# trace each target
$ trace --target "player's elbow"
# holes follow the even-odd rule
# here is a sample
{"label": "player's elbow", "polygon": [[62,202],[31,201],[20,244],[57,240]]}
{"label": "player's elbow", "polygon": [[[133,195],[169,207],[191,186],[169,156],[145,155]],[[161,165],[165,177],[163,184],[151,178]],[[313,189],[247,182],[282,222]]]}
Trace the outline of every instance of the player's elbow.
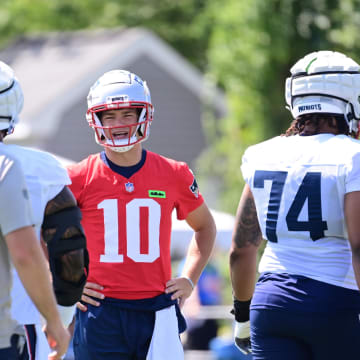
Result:
{"label": "player's elbow", "polygon": [[234,243],[230,249],[229,256],[230,264],[234,264],[238,262],[247,261],[247,260],[252,258],[256,258],[258,249],[258,247],[253,245],[249,244],[246,246],[240,247],[234,246]]}

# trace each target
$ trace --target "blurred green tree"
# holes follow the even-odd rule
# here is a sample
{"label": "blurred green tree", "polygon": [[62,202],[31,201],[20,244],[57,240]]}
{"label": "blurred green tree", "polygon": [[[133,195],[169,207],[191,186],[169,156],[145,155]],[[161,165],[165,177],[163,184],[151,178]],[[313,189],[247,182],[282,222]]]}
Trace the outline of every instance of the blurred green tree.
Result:
{"label": "blurred green tree", "polygon": [[215,175],[220,179],[222,208],[234,213],[243,185],[239,168],[244,150],[250,145],[285,132],[291,122],[290,113],[285,109],[284,86],[286,77],[290,74],[289,70],[295,62],[306,54],[318,50],[336,50],[360,60],[360,34],[358,30],[360,23],[360,0],[350,0],[339,1],[331,0],[241,0],[213,1],[208,9],[209,13],[208,17],[216,20],[209,44],[208,55],[208,74],[213,81],[223,87],[228,98],[229,114],[223,121],[210,122],[212,128],[209,134],[212,146],[201,158],[199,163],[202,168],[202,174]]}
{"label": "blurred green tree", "polygon": [[206,62],[206,53],[209,38],[212,27],[212,23],[206,19],[207,0],[92,0],[3,0],[0,12],[0,31],[2,35],[0,46],[4,46],[16,36],[34,32],[49,31],[63,31],[90,28],[97,28],[142,26],[152,30],[177,49],[200,69],[204,69]]}
{"label": "blurred green tree", "polygon": [[44,31],[62,31],[103,27],[140,26],[151,29],[176,49],[207,75],[210,82],[223,88],[227,96],[229,111],[227,118],[217,122],[209,115],[204,117],[204,125],[208,133],[209,149],[199,158],[199,171],[201,177],[212,178],[220,188],[219,207],[234,213],[242,187],[242,182],[239,168],[243,152],[247,146],[284,132],[290,123],[290,115],[285,108],[284,83],[290,68],[295,61],[311,51],[328,49],[341,51],[360,61],[360,0],[160,0],[3,0],[0,12],[0,46],[5,47],[15,36]]}

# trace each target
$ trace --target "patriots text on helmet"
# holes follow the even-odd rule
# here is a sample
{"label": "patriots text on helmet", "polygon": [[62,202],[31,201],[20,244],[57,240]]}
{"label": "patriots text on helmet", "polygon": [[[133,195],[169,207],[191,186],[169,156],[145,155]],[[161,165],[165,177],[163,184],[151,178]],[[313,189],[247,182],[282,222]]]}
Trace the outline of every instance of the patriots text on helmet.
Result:
{"label": "patriots text on helmet", "polygon": [[323,109],[321,108],[321,104],[313,104],[311,105],[303,105],[298,107],[299,114],[300,113],[304,111],[319,110]]}
{"label": "patriots text on helmet", "polygon": [[129,96],[127,95],[117,95],[115,96],[111,96],[107,97],[106,102],[109,103],[115,102],[118,101],[125,102],[129,102]]}

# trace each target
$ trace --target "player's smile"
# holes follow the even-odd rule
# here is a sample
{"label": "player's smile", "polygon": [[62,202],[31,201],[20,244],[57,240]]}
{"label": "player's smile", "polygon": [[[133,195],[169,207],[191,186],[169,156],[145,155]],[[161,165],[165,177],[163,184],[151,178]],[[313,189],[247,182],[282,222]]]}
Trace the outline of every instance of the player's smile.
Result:
{"label": "player's smile", "polygon": [[112,131],[111,135],[114,140],[127,139],[129,136],[129,131],[124,129],[119,129]]}

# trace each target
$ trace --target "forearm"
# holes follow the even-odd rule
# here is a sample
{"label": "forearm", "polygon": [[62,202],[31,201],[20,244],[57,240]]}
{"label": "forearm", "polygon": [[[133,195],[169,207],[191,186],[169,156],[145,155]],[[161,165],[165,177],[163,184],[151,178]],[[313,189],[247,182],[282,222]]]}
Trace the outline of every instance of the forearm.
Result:
{"label": "forearm", "polygon": [[245,301],[249,300],[252,296],[254,290],[256,279],[256,249],[242,249],[232,248],[230,252],[230,274],[231,282],[233,290],[233,294],[235,298],[241,301]]}
{"label": "forearm", "polygon": [[229,258],[230,268],[230,273],[234,296],[241,301],[248,301],[252,296],[254,289],[256,277],[257,256],[257,252],[262,240],[262,236],[258,221],[254,199],[249,186],[245,185],[242,195],[239,202],[232,239],[232,245]]}
{"label": "forearm", "polygon": [[[59,320],[59,315],[56,306],[56,301],[54,296],[50,279],[50,275],[41,246],[32,228],[28,227],[19,230],[8,235],[6,239],[11,257],[14,265],[25,288],[30,297],[40,312],[48,322]],[[19,238],[27,240],[18,242]]]}
{"label": "forearm", "polygon": [[33,261],[23,264],[19,263],[15,266],[22,282],[28,294],[40,312],[48,322],[50,321],[54,321],[59,317],[56,301],[50,281],[50,275],[45,263],[40,255],[38,256],[34,256]]}
{"label": "forearm", "polygon": [[196,232],[193,237],[189,246],[185,263],[182,273],[182,275],[189,277],[195,285],[199,278],[211,255],[214,246],[215,236],[215,229],[211,228],[206,228]]}

